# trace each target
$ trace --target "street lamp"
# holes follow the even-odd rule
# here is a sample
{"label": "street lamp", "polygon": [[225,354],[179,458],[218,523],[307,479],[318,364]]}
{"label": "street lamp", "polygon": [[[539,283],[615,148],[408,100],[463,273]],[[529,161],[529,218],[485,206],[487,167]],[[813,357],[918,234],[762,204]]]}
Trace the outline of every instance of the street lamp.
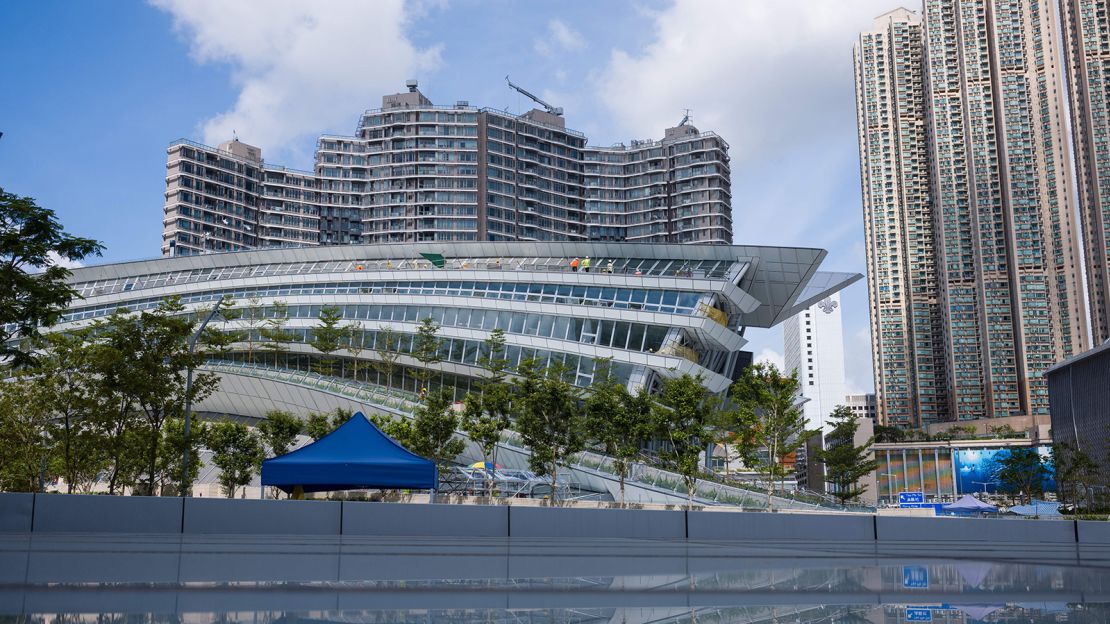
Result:
{"label": "street lamp", "polygon": [[193,370],[192,357],[195,353],[196,345],[202,333],[209,322],[219,314],[225,302],[225,298],[220,298],[188,341],[189,361],[187,372],[185,392],[184,441],[180,495],[186,497],[189,468],[191,421],[192,397],[191,390],[193,378]]}

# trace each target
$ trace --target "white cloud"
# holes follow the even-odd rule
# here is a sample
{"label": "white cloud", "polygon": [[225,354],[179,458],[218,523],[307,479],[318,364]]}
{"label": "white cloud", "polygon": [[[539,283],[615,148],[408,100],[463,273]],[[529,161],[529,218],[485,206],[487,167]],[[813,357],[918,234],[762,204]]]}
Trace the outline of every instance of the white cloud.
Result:
{"label": "white cloud", "polygon": [[[753,0],[679,0],[654,15],[655,38],[641,50],[614,50],[605,69],[596,76],[595,90],[617,124],[615,130],[631,136],[656,137],[679,120],[685,108],[691,108],[695,126],[720,133],[730,143],[734,184],[734,213],[752,240],[767,233],[775,243],[816,242],[804,235],[817,224],[847,213],[858,219],[859,201],[846,205],[829,196],[829,188],[847,183],[858,185],[851,47],[859,32],[870,27],[874,17],[897,6],[886,0],[856,0],[846,1],[778,0],[772,3]],[[739,182],[747,172],[765,181],[762,188],[742,187]],[[763,203],[774,203],[774,210],[761,209]],[[748,210],[749,198],[759,209]]]}
{"label": "white cloud", "polygon": [[51,265],[59,265],[67,269],[71,269],[83,267],[85,265],[80,261],[70,260],[62,257],[52,250],[48,254]]}
{"label": "white cloud", "polygon": [[764,347],[753,359],[753,363],[769,363],[774,365],[781,370],[784,368],[784,355],[780,352],[768,347]]}
{"label": "white cloud", "polygon": [[439,48],[419,49],[406,37],[405,28],[411,15],[427,10],[427,5],[405,5],[399,0],[337,0],[325,3],[307,3],[291,0],[227,2],[223,0],[150,0],[154,5],[173,15],[175,29],[187,38],[193,58],[199,63],[226,63],[240,92],[233,107],[203,122],[203,141],[213,144],[231,138],[234,130],[243,141],[262,147],[264,156],[289,155],[295,144],[330,128],[353,133],[357,111],[377,106],[381,94],[403,91],[404,81],[438,65]]}
{"label": "white cloud", "polygon": [[582,35],[558,19],[554,19],[548,22],[548,30],[546,38],[538,38],[534,45],[536,51],[545,56],[551,56],[560,51],[574,51],[586,48],[586,42]]}

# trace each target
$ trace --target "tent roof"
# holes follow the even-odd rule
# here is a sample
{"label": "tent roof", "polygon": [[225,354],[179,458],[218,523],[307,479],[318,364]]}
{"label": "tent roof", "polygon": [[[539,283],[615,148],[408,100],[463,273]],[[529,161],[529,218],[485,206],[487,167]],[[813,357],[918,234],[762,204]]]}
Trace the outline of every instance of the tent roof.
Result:
{"label": "tent roof", "polygon": [[262,484],[277,487],[289,493],[298,485],[306,492],[353,489],[434,489],[438,479],[435,463],[412,453],[387,436],[359,411],[345,423],[318,441],[281,456],[264,461],[262,468]]}
{"label": "tent roof", "polygon": [[997,507],[983,502],[971,495],[965,495],[957,501],[942,507],[943,511],[971,511],[994,512],[998,511]]}
{"label": "tent roof", "polygon": [[1009,508],[1009,512],[1019,515],[1026,516],[1046,516],[1053,517],[1062,515],[1059,511],[1059,503],[1048,502],[1039,500],[1033,500],[1031,504],[1014,506]]}

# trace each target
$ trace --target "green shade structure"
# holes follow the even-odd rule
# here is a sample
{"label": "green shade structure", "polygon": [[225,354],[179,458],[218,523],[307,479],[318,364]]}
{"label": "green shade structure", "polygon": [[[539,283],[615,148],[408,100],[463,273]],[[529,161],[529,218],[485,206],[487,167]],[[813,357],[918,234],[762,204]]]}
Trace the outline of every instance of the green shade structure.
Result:
{"label": "green shade structure", "polygon": [[421,256],[422,256],[430,262],[437,268],[444,268],[445,264],[445,257],[441,254],[433,253],[421,252]]}

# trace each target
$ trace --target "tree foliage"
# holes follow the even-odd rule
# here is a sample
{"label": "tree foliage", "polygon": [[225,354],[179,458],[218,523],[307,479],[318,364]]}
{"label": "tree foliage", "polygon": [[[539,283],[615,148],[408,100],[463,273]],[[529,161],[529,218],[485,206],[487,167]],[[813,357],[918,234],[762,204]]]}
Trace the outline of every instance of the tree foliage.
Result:
{"label": "tree foliage", "polygon": [[832,494],[839,499],[842,504],[858,499],[866,490],[866,485],[859,485],[861,479],[875,471],[879,463],[873,458],[870,448],[874,441],[874,435],[858,447],[855,443],[855,437],[859,427],[858,419],[847,406],[837,406],[829,417],[833,428],[825,438],[826,449],[818,453],[818,458],[825,466],[826,480],[834,486]]}
{"label": "tree foliage", "polygon": [[282,301],[274,301],[270,307],[270,311],[262,325],[260,331],[261,343],[258,347],[273,356],[273,363],[275,367],[279,366],[281,354],[288,350],[288,344],[294,340],[294,334],[285,328],[288,318],[288,305]]}
{"label": "tree foliage", "polygon": [[665,381],[654,410],[657,433],[665,444],[660,456],[668,466],[682,477],[687,491],[687,507],[692,507],[696,483],[701,470],[699,458],[712,438],[711,426],[721,420],[721,399],[706,388],[701,377],[684,374]]}
{"label": "tree foliage", "polygon": [[1001,491],[1007,494],[1012,498],[1016,498],[1021,502],[1028,503],[1035,497],[1043,495],[1043,483],[1048,473],[1048,469],[1043,459],[1035,448],[1010,448],[1006,454],[996,460],[994,476],[999,482]]}
{"label": "tree foliage", "polygon": [[439,328],[431,317],[423,319],[413,339],[411,356],[420,363],[419,367],[412,370],[411,374],[419,383],[418,393],[425,394],[431,390],[431,383],[438,378],[438,372],[431,367],[442,360],[442,340],[437,336]]}
{"label": "tree foliage", "polygon": [[448,466],[465,448],[464,441],[453,436],[459,425],[459,418],[453,408],[451,396],[447,390],[441,389],[427,394],[425,402],[415,410],[406,438],[397,441],[414,453],[435,462],[441,471],[445,471]]}
{"label": "tree foliage", "polygon": [[313,330],[309,344],[322,356],[315,366],[317,372],[328,375],[335,374],[336,359],[330,355],[341,348],[346,329],[340,326],[342,319],[342,309],[336,306],[324,306],[320,311],[318,318],[319,323]]}
{"label": "tree foliage", "polygon": [[378,357],[372,364],[375,370],[385,377],[385,384],[387,388],[392,388],[393,376],[396,370],[400,347],[401,333],[388,326],[383,326],[378,331],[376,336],[375,351]]}
{"label": "tree foliage", "polygon": [[507,362],[504,358],[505,344],[504,331],[496,328],[484,342],[479,362],[486,372],[486,376],[478,382],[478,394],[468,393],[464,399],[461,424],[466,433],[482,449],[484,462],[495,462],[496,445],[500,440],[503,431],[510,426],[510,409],[513,391],[507,379]]}
{"label": "tree foliage", "polygon": [[38,206],[32,198],[13,195],[0,188],[0,362],[20,366],[29,364],[33,359],[30,349],[42,328],[55,324],[77,292],[65,281],[72,274],[62,263],[79,261],[87,257],[101,255],[103,246],[95,240],[73,236],[65,231],[52,210]]}
{"label": "tree foliage", "polygon": [[518,381],[514,409],[516,416],[516,429],[531,452],[528,465],[536,474],[550,479],[553,501],[557,500],[558,470],[573,455],[585,449],[585,418],[581,406],[581,390],[569,380],[569,371],[565,365],[557,362],[545,367],[534,357],[521,362],[517,369]]}
{"label": "tree foliage", "polygon": [[241,422],[222,421],[212,424],[209,431],[207,444],[213,455],[213,462],[220,470],[219,482],[228,498],[234,498],[238,488],[249,484],[264,457],[264,449],[258,435]]}
{"label": "tree foliage", "polygon": [[267,413],[265,418],[258,424],[257,428],[262,440],[269,451],[269,457],[275,457],[286,454],[296,441],[297,436],[301,434],[304,428],[304,423],[291,413],[279,410],[272,410]]}
{"label": "tree foliage", "polygon": [[641,388],[637,394],[630,393],[624,383],[614,375],[609,362],[602,360],[597,363],[593,382],[583,407],[587,418],[587,431],[590,441],[600,447],[612,458],[620,480],[619,502],[623,505],[625,497],[625,482],[630,464],[639,454],[644,445],[656,432],[653,410],[654,402],[646,390]]}

